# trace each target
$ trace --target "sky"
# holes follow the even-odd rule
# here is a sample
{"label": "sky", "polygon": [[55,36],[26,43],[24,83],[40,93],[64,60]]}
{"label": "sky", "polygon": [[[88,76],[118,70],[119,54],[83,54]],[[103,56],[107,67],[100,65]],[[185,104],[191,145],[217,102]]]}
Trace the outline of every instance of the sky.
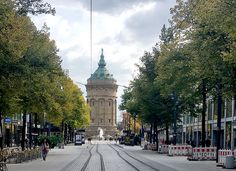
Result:
{"label": "sky", "polygon": [[[118,85],[128,86],[130,81],[134,78],[137,73],[137,69],[134,65],[139,63],[139,59],[143,55],[145,51],[151,51],[151,50],[159,40],[160,31],[164,23],[168,25],[168,20],[171,16],[169,10],[171,8],[176,4],[175,0],[93,0],[93,11],[92,16],[93,20],[92,35],[93,39],[92,44],[92,73],[97,69],[102,47],[104,50],[104,54],[107,68],[117,81]],[[32,19],[39,30],[45,22],[50,29],[50,38],[56,41],[56,44],[59,50],[59,55],[62,59],[62,67],[69,71],[69,75],[72,79],[81,89],[86,98],[86,90],[84,85],[91,74],[90,39],[90,0],[43,0],[56,8],[56,12],[55,16],[49,15],[45,15],[33,16]],[[124,87],[120,86],[118,88],[117,96],[118,105],[120,104],[121,100],[120,96],[122,95]],[[121,119],[121,111],[117,112],[119,122]]]}

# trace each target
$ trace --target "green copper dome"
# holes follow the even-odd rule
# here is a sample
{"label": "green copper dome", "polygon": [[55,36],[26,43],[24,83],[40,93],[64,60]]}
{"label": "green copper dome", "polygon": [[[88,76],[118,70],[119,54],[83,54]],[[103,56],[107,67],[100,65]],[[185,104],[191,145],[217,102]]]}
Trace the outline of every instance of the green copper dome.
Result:
{"label": "green copper dome", "polygon": [[103,80],[112,79],[112,80],[114,79],[112,74],[109,74],[109,72],[106,68],[106,63],[104,59],[103,50],[104,49],[102,49],[99,62],[98,65],[98,66],[97,70],[93,73],[89,79],[92,80]]}

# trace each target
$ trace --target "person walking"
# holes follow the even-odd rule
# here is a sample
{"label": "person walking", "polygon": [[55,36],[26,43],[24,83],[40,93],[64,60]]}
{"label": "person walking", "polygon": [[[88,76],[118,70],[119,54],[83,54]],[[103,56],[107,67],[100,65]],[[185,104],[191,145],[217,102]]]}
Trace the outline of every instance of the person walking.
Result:
{"label": "person walking", "polygon": [[43,160],[46,161],[46,157],[48,153],[49,149],[49,144],[48,144],[46,139],[45,138],[41,146],[41,149]]}

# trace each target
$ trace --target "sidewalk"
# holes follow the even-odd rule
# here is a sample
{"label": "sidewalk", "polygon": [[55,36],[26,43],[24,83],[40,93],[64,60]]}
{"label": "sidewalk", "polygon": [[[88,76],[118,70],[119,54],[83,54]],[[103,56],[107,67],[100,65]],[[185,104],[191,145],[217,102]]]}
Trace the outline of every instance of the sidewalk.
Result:
{"label": "sidewalk", "polygon": [[221,167],[216,167],[216,161],[188,161],[186,156],[176,156],[170,157],[165,154],[158,154],[156,151],[144,150],[139,146],[126,146],[122,145],[125,151],[126,150],[134,154],[134,156],[138,156],[138,157],[142,158],[142,157],[156,163],[167,166],[176,170],[181,171],[225,171],[236,170],[234,169],[224,169]]}
{"label": "sidewalk", "polygon": [[65,146],[65,149],[51,149],[48,154],[46,161],[44,161],[41,159],[34,160],[27,162],[16,164],[9,164],[7,165],[8,169],[8,171],[41,171],[45,170],[52,171],[58,171],[65,167],[68,164],[73,160],[76,158],[78,158],[81,153],[83,150],[83,149],[87,148],[87,143],[86,145],[80,146],[69,146],[71,145]]}

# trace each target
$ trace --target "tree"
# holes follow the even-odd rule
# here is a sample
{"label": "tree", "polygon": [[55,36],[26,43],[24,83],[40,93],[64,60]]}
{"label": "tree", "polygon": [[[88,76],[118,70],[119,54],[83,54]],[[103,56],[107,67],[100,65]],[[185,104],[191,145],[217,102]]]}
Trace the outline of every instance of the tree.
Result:
{"label": "tree", "polygon": [[55,10],[50,4],[46,2],[46,3],[42,0],[14,0],[13,3],[14,1],[15,8],[18,14],[21,15],[34,14],[32,15],[45,14],[52,14],[54,15],[56,11]]}
{"label": "tree", "polygon": [[[139,71],[138,75],[131,83],[128,89],[123,92],[125,92],[122,97],[122,103],[119,108],[125,109],[132,115],[136,113],[143,123],[147,123],[151,124],[151,128],[150,141],[152,141],[152,138],[158,147],[158,127],[160,128],[166,125],[168,133],[168,127],[172,120],[172,114],[173,108],[169,108],[171,103],[170,97],[166,98],[162,97],[160,93],[160,90],[156,84],[155,81],[159,74],[156,70],[156,66],[157,60],[160,54],[157,48],[153,48],[153,54],[145,52],[144,56],[140,58],[141,63],[137,66]],[[154,128],[154,138],[152,135],[152,131]]]}
{"label": "tree", "polygon": [[[162,87],[162,92],[169,92],[176,89],[180,97],[191,97],[187,99],[188,106],[193,106],[192,100],[198,106],[202,103],[202,144],[205,145],[205,123],[206,103],[206,99],[209,94],[215,95],[219,97],[222,96],[223,86],[230,77],[234,78],[229,72],[233,70],[223,61],[222,54],[228,53],[231,43],[231,39],[226,32],[218,28],[217,21],[212,25],[212,21],[216,21],[216,14],[208,16],[209,15],[203,12],[210,9],[210,13],[221,11],[220,8],[225,8],[227,3],[216,1],[205,1],[199,0],[195,1],[191,0],[186,1],[178,0],[176,6],[170,10],[173,16],[171,21],[170,21],[174,36],[172,41],[162,43],[161,50],[161,56],[159,62],[160,73],[159,82]],[[164,33],[163,41],[166,41],[165,36],[168,32],[163,28]],[[202,102],[197,101],[202,98]],[[233,7],[231,5],[231,12]],[[220,107],[223,104],[219,104]]]}
{"label": "tree", "polygon": [[43,114],[46,109],[47,105],[53,103],[48,103],[52,101],[51,94],[51,90],[56,82],[57,82],[56,78],[61,74],[62,74],[61,63],[59,56],[57,56],[57,49],[54,42],[50,40],[48,35],[39,31],[35,30],[33,38],[31,42],[31,45],[21,59],[18,60],[18,72],[17,76],[21,79],[18,82],[19,100],[19,104],[22,109],[23,113],[23,118],[22,141],[22,149],[24,149],[24,143],[25,133],[24,131],[26,114],[39,113]]}
{"label": "tree", "polygon": [[[13,112],[17,109],[16,104],[17,100],[16,96],[17,90],[15,87],[17,84],[17,79],[16,75],[18,72],[16,65],[17,65],[17,61],[21,58],[26,51],[30,44],[35,27],[34,26],[28,17],[18,16],[13,8],[11,1],[5,0],[0,0],[0,32],[0,120],[2,120],[2,116],[4,116],[9,113]],[[3,148],[2,139],[2,135],[0,134],[0,147]],[[0,121],[0,133],[3,125]],[[11,110],[14,109],[14,111]]]}
{"label": "tree", "polygon": [[[15,113],[23,113],[22,141],[21,144],[23,151],[25,148],[25,138],[26,114],[29,114],[30,118],[30,128],[32,127],[32,115],[35,114],[35,124],[36,126],[39,119],[44,119],[45,114],[49,120],[58,125],[63,121],[64,121],[72,127],[76,128],[85,126],[89,124],[89,108],[84,99],[80,90],[63,70],[61,66],[61,60],[58,54],[58,50],[55,44],[54,40],[50,40],[49,35],[49,29],[45,24],[41,30],[37,30],[35,26],[27,15],[31,14],[35,15],[40,14],[54,14],[56,10],[47,3],[45,3],[41,0],[16,0],[12,1],[8,0],[0,0],[0,25],[0,120],[10,112]],[[2,133],[0,129],[0,137],[1,149],[2,147]],[[30,135],[30,147],[31,147],[32,139]],[[1,121],[0,123],[0,128],[2,128]],[[32,133],[30,129],[30,134]]]}
{"label": "tree", "polygon": [[[199,22],[204,22],[213,29],[216,30],[226,33],[229,38],[228,47],[227,51],[223,52],[222,56],[225,61],[227,61],[235,66],[236,64],[235,53],[236,55],[236,46],[235,48],[236,42],[235,43],[236,33],[236,26],[236,5],[234,1],[230,0],[221,0],[209,1],[211,0],[206,1],[200,0],[198,6],[197,12],[196,15],[198,18]],[[206,12],[207,10],[207,14],[206,16]]]}

